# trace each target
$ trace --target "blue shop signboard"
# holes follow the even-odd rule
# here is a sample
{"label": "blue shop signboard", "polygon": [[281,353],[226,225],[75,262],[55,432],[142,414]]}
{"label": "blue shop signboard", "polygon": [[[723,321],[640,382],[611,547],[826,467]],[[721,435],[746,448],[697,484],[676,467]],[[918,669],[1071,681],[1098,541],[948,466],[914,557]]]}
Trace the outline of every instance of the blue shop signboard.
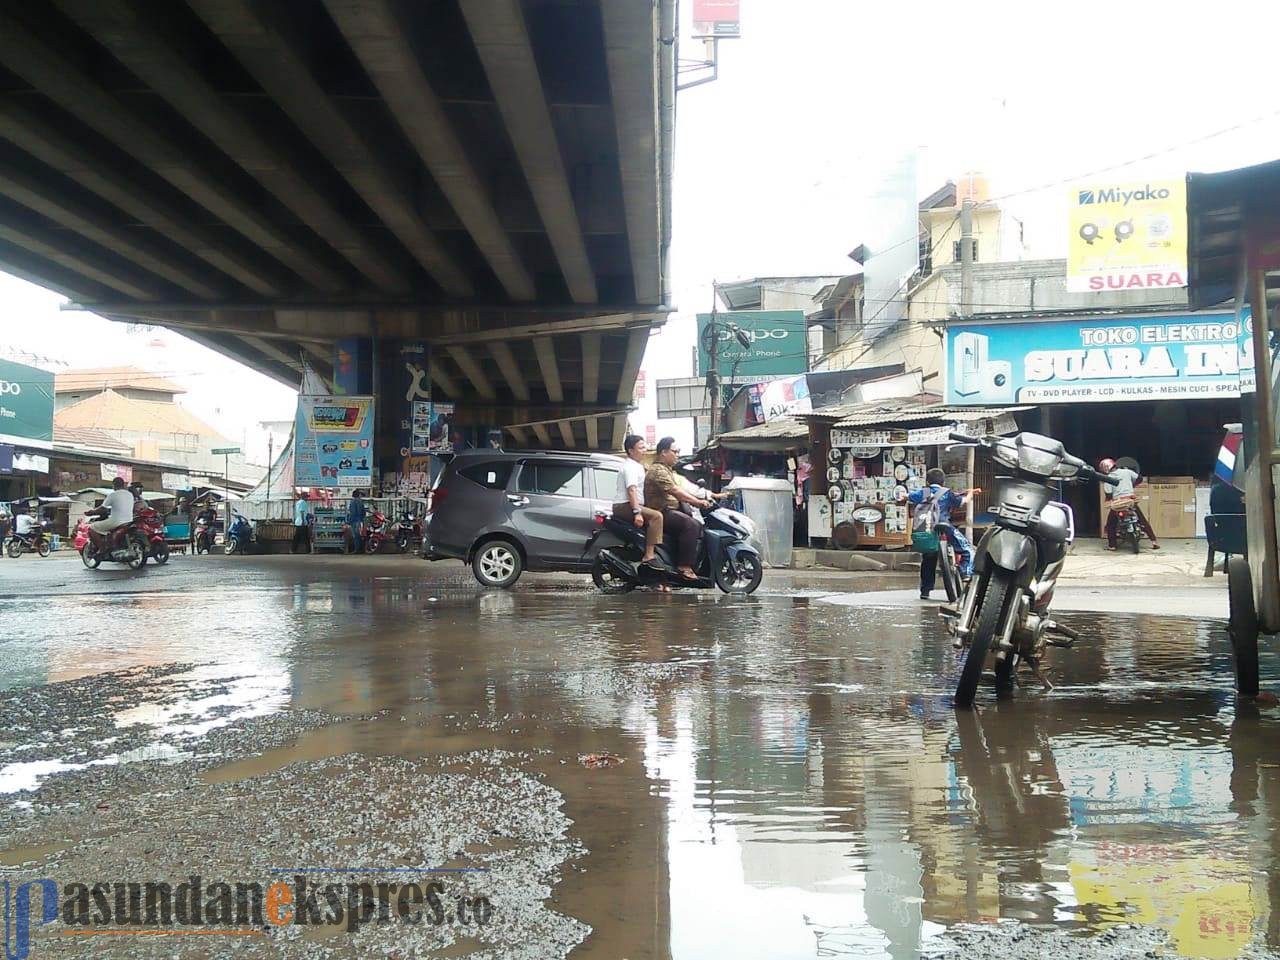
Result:
{"label": "blue shop signboard", "polygon": [[1242,324],[1233,312],[1149,316],[1117,316],[1009,322],[957,323],[948,328],[946,342],[947,376],[946,403],[958,405],[1097,402],[1234,397],[1240,395],[1240,371],[1253,366],[1248,317]]}

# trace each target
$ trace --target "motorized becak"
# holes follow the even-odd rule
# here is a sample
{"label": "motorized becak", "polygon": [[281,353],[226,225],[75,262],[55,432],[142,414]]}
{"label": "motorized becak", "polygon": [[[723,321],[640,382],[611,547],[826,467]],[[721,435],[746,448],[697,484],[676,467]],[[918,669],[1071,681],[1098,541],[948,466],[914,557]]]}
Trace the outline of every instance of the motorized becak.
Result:
{"label": "motorized becak", "polygon": [[604,514],[598,516],[598,528],[586,545],[585,555],[593,555],[592,576],[596,586],[607,592],[627,592],[639,586],[664,584],[674,587],[701,589],[718,588],[726,593],[750,594],[758,588],[764,572],[758,549],[748,541],[754,533],[754,522],[742,513],[723,506],[702,508],[703,530],[694,567],[698,579],[691,581],[677,573],[674,551],[668,543],[660,544],[654,552],[664,568],[657,572],[641,564],[645,542],[644,530]]}
{"label": "motorized becak", "polygon": [[[956,706],[971,706],[989,654],[993,657],[998,694],[1011,692],[1019,666],[1025,666],[1047,690],[1053,688],[1043,671],[1043,657],[1048,646],[1071,647],[1078,635],[1049,616],[1054,590],[1075,533],[1073,512],[1067,504],[1054,500],[1053,481],[1077,482],[1095,480],[1114,485],[1116,481],[1097,472],[1084,461],[1067,453],[1060,441],[1027,431],[1012,437],[985,436],[977,441],[978,449],[1012,474],[997,477],[991,512],[994,522],[975,549],[974,574],[958,608],[943,608],[943,615],[953,619],[953,646],[966,652],[955,694]],[[961,444],[973,444],[973,439],[954,433],[951,438]]]}

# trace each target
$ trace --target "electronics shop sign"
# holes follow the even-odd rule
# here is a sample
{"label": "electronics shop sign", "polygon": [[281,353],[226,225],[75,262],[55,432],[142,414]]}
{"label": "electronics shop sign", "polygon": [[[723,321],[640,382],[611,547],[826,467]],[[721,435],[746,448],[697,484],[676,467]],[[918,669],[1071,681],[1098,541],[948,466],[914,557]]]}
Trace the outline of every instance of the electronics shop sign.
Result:
{"label": "electronics shop sign", "polygon": [[954,325],[947,333],[947,403],[974,404],[1101,402],[1240,396],[1240,368],[1252,369],[1252,354],[1249,319],[1241,323],[1233,313],[1149,317],[1110,317],[1067,321]]}

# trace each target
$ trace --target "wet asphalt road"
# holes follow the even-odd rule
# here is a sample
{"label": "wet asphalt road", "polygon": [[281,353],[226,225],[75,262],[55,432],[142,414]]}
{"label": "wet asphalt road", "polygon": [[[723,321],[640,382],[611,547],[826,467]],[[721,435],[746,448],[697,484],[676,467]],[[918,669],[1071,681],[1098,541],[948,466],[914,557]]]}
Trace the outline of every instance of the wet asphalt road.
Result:
{"label": "wet asphalt road", "polygon": [[[1014,700],[958,715],[948,701],[957,665],[932,608],[910,598],[911,580],[772,574],[753,598],[699,594],[600,596],[580,577],[529,577],[511,592],[481,592],[459,564],[276,558],[176,558],[165,569],[87,571],[65,557],[0,563],[0,878],[79,882],[310,877],[317,882],[441,881],[448,915],[436,923],[207,925],[208,935],[132,936],[128,927],[51,923],[34,931],[32,956],[276,956],[711,957],[918,956],[951,951],[994,956],[1268,956],[1280,945],[1279,718],[1236,702],[1220,620],[1083,612],[1069,618],[1085,639],[1052,657],[1053,694],[1023,686]],[[462,923],[454,913],[462,897],[491,903],[489,923]],[[1170,598],[1134,593],[1135,607],[1173,609]],[[1124,608],[1124,592],[1109,591],[1093,605]],[[1264,647],[1264,678],[1280,666]],[[1191,609],[1217,610],[1207,592]]]}

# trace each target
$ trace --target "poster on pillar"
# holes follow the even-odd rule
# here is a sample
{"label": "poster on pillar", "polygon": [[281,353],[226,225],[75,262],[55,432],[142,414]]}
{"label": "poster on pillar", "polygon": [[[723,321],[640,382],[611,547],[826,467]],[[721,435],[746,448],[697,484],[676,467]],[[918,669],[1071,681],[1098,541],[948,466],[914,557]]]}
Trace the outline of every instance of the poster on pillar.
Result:
{"label": "poster on pillar", "polygon": [[450,403],[432,403],[428,439],[429,451],[437,454],[455,452],[453,433],[454,405]]}
{"label": "poster on pillar", "polygon": [[1240,338],[1240,321],[1233,312],[1156,316],[1108,316],[1084,319],[1003,323],[951,324],[946,334],[947,403],[959,405],[1098,402],[1235,397],[1240,395],[1240,371],[1252,365],[1251,341]]}
{"label": "poster on pillar", "polygon": [[310,487],[334,487],[345,490],[366,489],[371,487],[373,472],[374,397],[302,396],[298,398],[295,432],[296,449],[295,468],[296,485]]}

